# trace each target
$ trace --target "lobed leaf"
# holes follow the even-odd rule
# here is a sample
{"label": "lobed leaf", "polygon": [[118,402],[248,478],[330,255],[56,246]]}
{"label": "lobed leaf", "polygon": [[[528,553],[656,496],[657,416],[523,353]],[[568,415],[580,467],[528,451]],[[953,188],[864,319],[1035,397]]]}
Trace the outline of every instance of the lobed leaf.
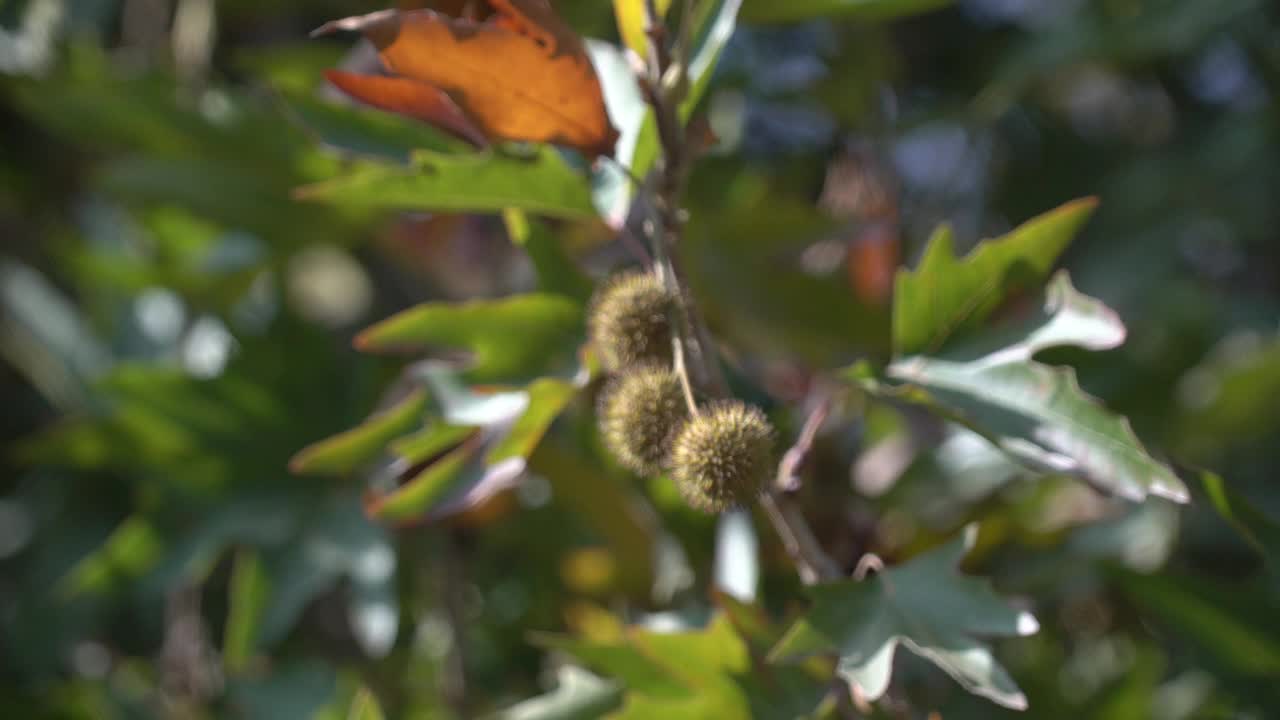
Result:
{"label": "lobed leaf", "polygon": [[467,376],[474,381],[498,381],[531,378],[560,368],[573,356],[582,332],[583,314],[581,305],[561,296],[529,294],[498,300],[483,300],[464,303],[428,303],[402,312],[378,323],[358,335],[355,345],[364,352],[422,352],[434,349],[464,350],[470,353],[471,361]]}
{"label": "lobed leaf", "polygon": [[944,226],[933,235],[917,270],[900,270],[896,282],[893,309],[893,348],[896,356],[938,352],[949,339],[977,328],[1014,290],[1035,287],[1047,276],[1052,266],[1096,208],[1096,198],[1075,201],[1031,220],[1002,237],[983,242],[965,258],[955,258],[951,230]]}
{"label": "lobed leaf", "polygon": [[889,685],[895,651],[900,644],[943,669],[969,691],[1012,709],[1026,709],[1026,699],[986,646],[972,638],[976,635],[1015,637],[1031,635],[1038,631],[1038,624],[1032,615],[1012,609],[983,582],[957,574],[956,567],[976,540],[976,527],[970,526],[961,539],[863,581],[849,580],[821,585],[813,589],[814,604],[808,612],[795,622],[769,654],[776,661],[796,660],[820,654],[839,654],[838,673],[871,700],[881,697]]}
{"label": "lobed leaf", "polygon": [[1117,316],[1098,300],[1079,294],[1064,271],[1050,285],[1042,316],[1021,334],[1023,339],[972,359],[955,360],[944,357],[913,356],[893,362],[886,371],[889,377],[912,384],[926,393],[920,400],[965,423],[1012,456],[1035,469],[1078,477],[1099,489],[1138,502],[1152,494],[1179,502],[1187,502],[1187,488],[1174,472],[1148,454],[1125,419],[1110,413],[1080,388],[1072,369],[1046,366],[1031,359],[1039,350],[1067,344],[1097,350],[1117,347],[1125,338],[1125,329]]}

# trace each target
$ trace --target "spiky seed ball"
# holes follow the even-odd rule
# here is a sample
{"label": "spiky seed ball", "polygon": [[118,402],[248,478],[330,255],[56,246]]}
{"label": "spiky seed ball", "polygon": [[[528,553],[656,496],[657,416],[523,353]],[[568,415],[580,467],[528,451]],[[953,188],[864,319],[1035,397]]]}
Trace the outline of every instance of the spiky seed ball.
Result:
{"label": "spiky seed ball", "polygon": [[631,369],[611,382],[601,397],[598,416],[604,444],[621,464],[640,475],[656,475],[664,470],[675,434],[688,417],[688,409],[679,379],[670,369],[654,364]]}
{"label": "spiky seed ball", "polygon": [[758,498],[773,475],[773,428],[761,410],[738,401],[725,401],[713,405],[686,423],[674,441],[670,463],[673,477],[688,505],[705,512],[717,513],[752,502]]}
{"label": "spiky seed ball", "polygon": [[676,298],[653,273],[630,272],[616,276],[601,289],[593,302],[590,317],[590,335],[607,371],[616,373],[634,365],[650,363],[670,365],[672,349],[669,314]]}

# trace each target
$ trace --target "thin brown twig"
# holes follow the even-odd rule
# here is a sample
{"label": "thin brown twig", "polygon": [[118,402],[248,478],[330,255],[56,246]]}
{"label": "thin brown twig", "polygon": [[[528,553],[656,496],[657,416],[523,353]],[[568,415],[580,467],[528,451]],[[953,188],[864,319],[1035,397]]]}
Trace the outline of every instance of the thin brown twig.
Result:
{"label": "thin brown twig", "polygon": [[775,487],[779,492],[792,493],[800,489],[801,481],[799,474],[811,451],[817,433],[829,415],[832,400],[829,395],[821,401],[810,414],[796,440],[784,455],[779,465]]}
{"label": "thin brown twig", "polygon": [[684,290],[686,284],[672,251],[682,234],[684,219],[680,204],[686,179],[687,156],[684,129],[677,110],[684,88],[664,85],[663,78],[671,70],[672,54],[666,42],[665,26],[653,0],[645,0],[646,30],[650,43],[645,75],[639,80],[648,102],[653,109],[662,151],[655,168],[656,187],[646,184],[653,192],[654,222],[649,226],[654,252],[655,269],[665,285],[677,297],[673,320],[675,333],[683,341],[675,348],[692,357],[685,370],[698,373],[698,385],[713,387],[720,396],[728,393],[717,365],[708,360],[709,336],[702,326],[692,299]]}

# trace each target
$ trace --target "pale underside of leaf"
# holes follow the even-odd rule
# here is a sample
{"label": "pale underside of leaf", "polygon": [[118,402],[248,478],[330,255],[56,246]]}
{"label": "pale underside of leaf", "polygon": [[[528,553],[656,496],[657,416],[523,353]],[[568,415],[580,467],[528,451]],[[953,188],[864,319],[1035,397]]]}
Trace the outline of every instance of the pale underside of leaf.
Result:
{"label": "pale underside of leaf", "polygon": [[1126,419],[1110,413],[1081,389],[1072,369],[1050,367],[1034,361],[977,367],[933,359],[913,358],[890,367],[889,376],[925,387],[937,402],[960,412],[985,436],[1007,452],[1040,470],[1076,476],[1102,491],[1138,502],[1150,494],[1178,502],[1188,502],[1186,486],[1172,471],[1149,456]]}
{"label": "pale underside of leaf", "polygon": [[1170,469],[1149,455],[1125,418],[1113,414],[1081,389],[1073,369],[1048,366],[1031,359],[1040,351],[1062,345],[1101,351],[1119,346],[1127,334],[1118,316],[1101,302],[1077,291],[1064,271],[1055,276],[1049,286],[1042,312],[1013,334],[1018,339],[995,349],[988,347],[976,353],[959,347],[940,357],[914,356],[893,362],[886,371],[890,377],[911,383],[927,391],[930,401],[957,414],[962,421],[998,447],[1037,470],[1072,475],[1103,491],[1139,502],[1150,494],[1185,503],[1188,497],[1185,485]]}

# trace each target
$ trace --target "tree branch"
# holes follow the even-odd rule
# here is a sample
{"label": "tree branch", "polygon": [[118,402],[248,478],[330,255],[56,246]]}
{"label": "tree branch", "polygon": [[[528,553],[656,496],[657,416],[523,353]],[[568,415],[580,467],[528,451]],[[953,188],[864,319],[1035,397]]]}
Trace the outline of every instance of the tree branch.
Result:
{"label": "tree branch", "polygon": [[[679,205],[685,188],[691,156],[679,108],[688,84],[682,80],[686,68],[672,66],[673,57],[682,63],[688,55],[687,15],[674,53],[667,43],[667,34],[655,0],[644,1],[649,48],[644,73],[638,80],[645,98],[653,111],[662,151],[654,171],[657,175],[653,200],[655,219],[645,225],[653,247],[655,272],[676,299],[673,315],[673,365],[687,391],[696,384],[717,397],[730,397],[729,388],[714,352],[710,334],[685,286],[676,251],[682,236],[685,217]],[[802,513],[775,483],[760,500],[804,583],[809,584],[839,577],[840,569],[819,544]],[[798,441],[779,466],[778,476],[790,478],[807,453],[817,429],[807,427],[822,420],[811,418]],[[697,383],[690,382],[690,372],[696,373]]]}

